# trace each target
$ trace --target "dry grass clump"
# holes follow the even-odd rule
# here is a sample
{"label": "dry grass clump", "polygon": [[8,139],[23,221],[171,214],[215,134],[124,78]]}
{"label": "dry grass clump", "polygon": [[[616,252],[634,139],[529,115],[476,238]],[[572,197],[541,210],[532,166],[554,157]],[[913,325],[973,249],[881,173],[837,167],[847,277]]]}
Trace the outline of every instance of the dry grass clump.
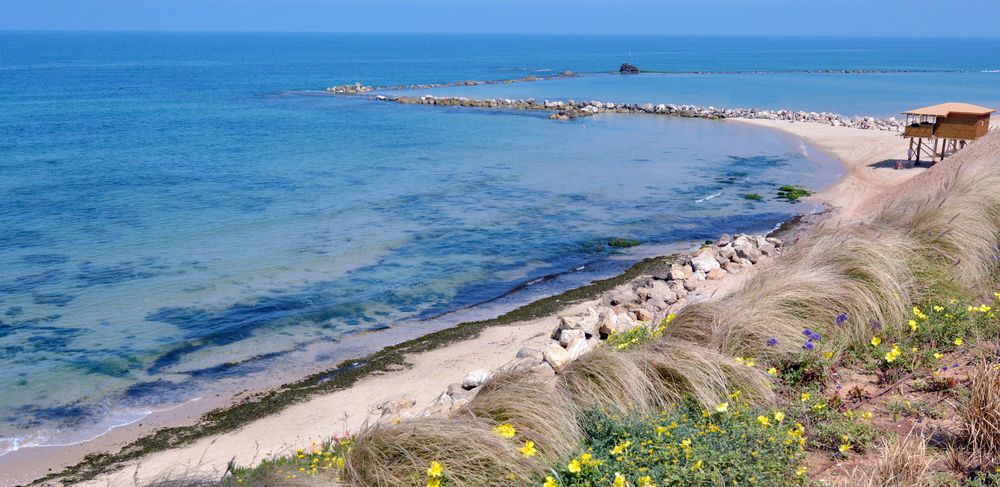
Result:
{"label": "dry grass clump", "polygon": [[630,351],[616,352],[605,346],[591,352],[572,362],[559,376],[557,386],[564,389],[575,404],[583,408],[598,405],[621,411],[651,412],[661,401],[657,385],[653,381],[652,377],[634,358]]}
{"label": "dry grass clump", "polygon": [[897,437],[893,439],[883,439],[880,448],[880,456],[871,467],[863,469],[856,469],[851,475],[851,485],[867,487],[922,487],[931,485],[925,476],[934,458],[926,453],[926,441],[922,438],[909,436],[903,437]]}
{"label": "dry grass clump", "polygon": [[773,402],[774,394],[770,384],[770,377],[760,368],[749,367],[713,350],[686,342],[677,341],[673,342],[658,341],[630,352],[630,356],[648,376],[655,388],[658,406],[668,402],[680,402],[686,395],[695,398],[706,408],[713,409],[722,402],[726,402],[735,391],[740,391],[740,400],[755,405],[760,405]]}
{"label": "dry grass clump", "polygon": [[888,200],[872,222],[873,226],[895,225],[904,227],[909,238],[920,243],[914,249],[929,264],[930,278],[952,283],[955,287],[968,288],[982,286],[992,280],[997,270],[997,245],[1000,239],[1000,178],[993,164],[962,165],[934,194],[923,198],[899,196]]}
{"label": "dry grass clump", "polygon": [[564,389],[554,388],[527,372],[509,372],[495,375],[485,384],[472,401],[459,411],[455,417],[487,419],[497,424],[511,424],[516,430],[515,440],[521,444],[528,440],[533,441],[538,450],[538,455],[552,462],[557,462],[570,456],[573,450],[579,447],[583,437],[583,431],[577,418],[579,410]]}
{"label": "dry grass clump", "polygon": [[741,400],[756,404],[769,403],[773,398],[768,376],[759,369],[745,366],[713,350],[683,341],[668,342],[660,340],[638,348],[617,352],[601,348],[574,362],[560,375],[559,384],[568,391],[572,400],[581,408],[598,405],[624,411],[636,411],[646,413],[683,401],[685,396],[691,396],[710,409],[727,400],[734,391],[741,391]]}
{"label": "dry grass clump", "polygon": [[[767,359],[787,359],[802,353],[803,330],[807,329],[837,340],[827,343],[827,349],[870,339],[870,322],[903,332],[911,304],[931,298],[943,301],[994,285],[1000,266],[1000,190],[1000,178],[992,164],[980,164],[957,170],[935,192],[918,197],[902,191],[887,200],[868,222],[849,226],[838,223],[824,223],[772,264],[758,269],[743,289],[722,300],[692,304],[680,312],[664,335],[672,340],[683,339],[736,356],[750,356]],[[834,319],[843,312],[849,321],[835,326]],[[777,345],[765,345],[772,337],[778,340]]]}
{"label": "dry grass clump", "polygon": [[345,459],[345,474],[350,485],[357,487],[381,487],[413,485],[424,485],[427,477],[425,473],[433,460],[441,463],[449,485],[458,487],[490,485],[513,479],[526,484],[542,467],[522,456],[518,450],[519,444],[492,431],[490,425],[483,421],[440,418],[423,418],[390,425],[378,425],[370,427],[356,436],[350,452]]}
{"label": "dry grass clump", "polygon": [[994,462],[1000,460],[1000,365],[985,361],[974,371],[969,391],[970,395],[967,403],[959,412],[967,436],[968,446],[971,451],[973,460],[981,463]]}
{"label": "dry grass clump", "polygon": [[[722,300],[694,304],[681,311],[664,335],[673,340],[694,338],[698,344],[736,356],[775,359],[791,358],[801,353],[804,342],[803,330],[808,329],[830,338],[841,337],[846,338],[868,333],[867,326],[871,321],[902,324],[909,302],[905,299],[914,287],[913,268],[908,261],[908,240],[898,233],[873,234],[872,229],[863,227],[841,229],[834,225],[822,225],[812,235],[793,247],[780,260],[758,269],[742,290]],[[843,312],[849,319],[840,325],[834,325],[835,318]],[[766,345],[771,338],[777,339],[776,345]]]}

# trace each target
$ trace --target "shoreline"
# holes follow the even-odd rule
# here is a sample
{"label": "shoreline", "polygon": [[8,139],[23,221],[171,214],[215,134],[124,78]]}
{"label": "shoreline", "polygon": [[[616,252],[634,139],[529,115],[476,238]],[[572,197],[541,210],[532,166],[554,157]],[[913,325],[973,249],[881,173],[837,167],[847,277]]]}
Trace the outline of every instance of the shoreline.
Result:
{"label": "shoreline", "polygon": [[[618,276],[534,302],[491,320],[463,324],[383,349],[359,367],[344,372],[352,377],[346,385],[315,394],[305,402],[298,401],[276,413],[260,416],[267,419],[246,423],[216,437],[203,437],[184,447],[167,449],[143,459],[144,475],[155,474],[157,464],[195,468],[212,462],[216,471],[240,450],[246,448],[248,440],[272,438],[276,430],[266,424],[291,419],[300,426],[277,428],[286,432],[290,429],[304,434],[236,455],[240,464],[281,453],[299,445],[327,438],[331,432],[348,430],[348,420],[355,424],[361,415],[367,420],[365,405],[386,395],[384,380],[418,389],[418,404],[427,404],[439,390],[450,382],[459,382],[471,368],[493,369],[508,361],[520,347],[544,342],[546,335],[558,321],[554,311],[579,312],[594,300],[578,301],[567,309],[563,306],[568,295],[581,299],[587,293],[607,292],[619,283],[628,281],[652,265],[663,265],[670,256],[643,260]],[[797,227],[800,233],[818,221],[834,214],[849,216],[866,197],[915,175],[919,171],[905,170],[906,178],[886,178],[883,168],[865,169],[867,158],[873,155],[901,154],[888,138],[896,135],[881,131],[833,131],[829,125],[811,124],[780,124],[770,121],[736,120],[741,123],[752,123],[792,135],[841,163],[844,175],[808,200],[826,204],[833,212],[808,218]],[[194,422],[195,417],[182,418],[189,408],[185,405],[163,413],[154,413],[133,427],[117,428],[93,441],[68,447],[38,447],[63,450],[60,456],[94,453],[122,447],[154,429]],[[47,474],[65,466],[67,462],[53,462],[53,454],[25,461],[33,464],[35,473]],[[344,395],[351,396],[353,412],[334,419],[310,410],[338,409]],[[238,405],[238,395],[231,401],[209,397],[195,405],[202,408],[212,403]],[[12,476],[0,479],[3,486],[24,482]],[[132,479],[131,469],[124,469],[111,476]],[[226,458],[209,458],[209,450],[221,450]],[[143,425],[155,419],[173,420],[153,427]],[[496,350],[484,357],[482,351],[490,345]],[[309,377],[300,384],[318,380]],[[366,400],[355,399],[367,392]],[[309,434],[307,424],[316,425]],[[531,335],[526,341],[518,338]],[[523,314],[515,313],[529,307]]]}

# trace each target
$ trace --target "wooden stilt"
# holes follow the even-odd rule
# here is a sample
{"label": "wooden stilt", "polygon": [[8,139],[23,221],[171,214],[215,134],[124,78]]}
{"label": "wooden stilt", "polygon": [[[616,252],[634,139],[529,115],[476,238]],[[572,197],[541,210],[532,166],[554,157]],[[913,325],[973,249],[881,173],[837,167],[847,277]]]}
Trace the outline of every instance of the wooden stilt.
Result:
{"label": "wooden stilt", "polygon": [[934,143],[932,155],[932,159],[931,161],[932,165],[937,162],[938,141],[938,139],[934,139]]}

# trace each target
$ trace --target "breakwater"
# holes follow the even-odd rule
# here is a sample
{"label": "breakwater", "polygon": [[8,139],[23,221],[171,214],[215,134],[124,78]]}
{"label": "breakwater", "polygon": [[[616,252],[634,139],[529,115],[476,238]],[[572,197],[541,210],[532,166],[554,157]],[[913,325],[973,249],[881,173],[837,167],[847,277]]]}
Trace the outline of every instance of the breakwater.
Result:
{"label": "breakwater", "polygon": [[485,108],[498,108],[553,111],[549,118],[561,120],[565,120],[596,115],[600,113],[616,113],[662,115],[695,118],[722,119],[751,119],[784,120],[791,122],[821,123],[836,126],[863,129],[901,132],[906,123],[892,117],[885,119],[878,119],[874,117],[847,117],[838,114],[783,110],[762,110],[754,108],[729,108],[701,107],[690,105],[617,103],[596,101],[538,101],[533,98],[516,100],[503,98],[478,100],[462,97],[436,97],[432,95],[414,96],[395,96],[377,95],[371,99],[381,101],[393,101],[398,103]]}

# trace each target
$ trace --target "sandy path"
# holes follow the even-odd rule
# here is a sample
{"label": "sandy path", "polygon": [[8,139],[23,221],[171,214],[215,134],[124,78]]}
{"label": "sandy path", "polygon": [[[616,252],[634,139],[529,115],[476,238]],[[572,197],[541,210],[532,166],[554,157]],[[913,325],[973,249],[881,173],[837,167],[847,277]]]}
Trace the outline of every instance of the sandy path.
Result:
{"label": "sandy path", "polygon": [[[549,343],[548,336],[557,324],[557,318],[553,316],[525,323],[488,328],[479,337],[408,358],[412,368],[366,378],[350,389],[318,397],[229,433],[203,439],[185,447],[153,454],[120,470],[83,485],[100,486],[121,486],[147,482],[168,475],[194,474],[221,475],[230,459],[241,465],[249,465],[326,439],[335,434],[355,429],[376,418],[368,413],[369,406],[396,394],[411,393],[417,400],[417,409],[433,401],[450,383],[459,382],[472,370],[497,368],[512,359],[521,347],[541,349]],[[772,121],[740,120],[732,123],[749,123],[781,131],[799,138],[814,148],[841,162],[846,172],[842,178],[811,199],[832,205],[843,219],[864,218],[865,200],[920,173],[922,169],[894,170],[895,161],[906,154],[906,142],[897,133],[861,130],[810,123],[781,123]],[[16,463],[4,465],[0,474],[0,487],[10,487],[24,483],[77,462],[87,453],[118,448],[138,434],[127,429],[86,444],[54,449]],[[737,287],[736,279],[720,281],[718,297]],[[567,308],[564,313],[581,312],[594,301]]]}

